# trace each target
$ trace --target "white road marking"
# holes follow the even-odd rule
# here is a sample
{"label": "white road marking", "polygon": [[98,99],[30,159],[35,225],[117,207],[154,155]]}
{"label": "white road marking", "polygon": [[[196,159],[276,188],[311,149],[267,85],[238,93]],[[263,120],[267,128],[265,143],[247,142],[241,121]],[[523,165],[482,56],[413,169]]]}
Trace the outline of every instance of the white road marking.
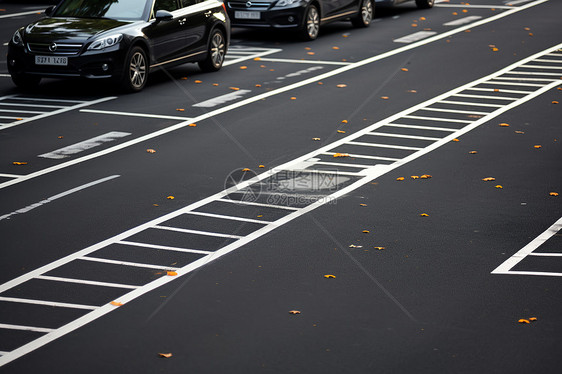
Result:
{"label": "white road marking", "polygon": [[[319,81],[325,79],[368,65],[380,60],[393,56],[465,31],[512,15],[543,3],[549,0],[537,0],[522,7],[514,8],[468,25],[457,28],[414,43],[409,44],[395,49],[333,70],[268,92],[263,93],[230,105],[215,110],[189,120],[143,136],[107,149],[63,163],[29,174],[24,177],[5,182],[0,184],[0,189],[32,179],[65,168],[93,159],[100,157],[160,136],[183,128],[194,122],[199,122],[204,120],[221,114],[262,100],[277,95],[311,84],[315,84]],[[105,99],[105,100],[114,99],[115,97]],[[92,105],[96,102],[94,102],[86,105]]]}
{"label": "white road marking", "polygon": [[12,106],[23,107],[42,108],[55,109],[66,108],[66,106],[54,105],[35,104],[15,103],[10,103],[0,102],[0,106]]}
{"label": "white road marking", "polygon": [[434,31],[420,31],[397,39],[394,39],[393,42],[400,43],[410,43],[418,41],[427,38],[436,34],[438,33]]}
{"label": "white road marking", "polygon": [[467,17],[461,18],[456,20],[445,23],[444,26],[458,26],[472,22],[482,18],[481,16],[469,16]]}
{"label": "white road marking", "polygon": [[90,139],[76,144],[72,145],[47,153],[39,155],[37,156],[39,157],[51,159],[61,159],[66,158],[70,156],[87,150],[101,145],[105,143],[114,141],[121,138],[131,135],[131,133],[114,131]]}
{"label": "white road marking", "polygon": [[529,0],[515,0],[513,1],[509,1],[505,2],[507,6],[508,5],[517,5],[531,1]]}
{"label": "white road marking", "polygon": [[539,62],[552,63],[562,63],[562,59],[560,60],[543,59],[536,59],[535,62]]}
{"label": "white road marking", "polygon": [[[220,198],[221,199],[217,199],[217,201],[243,205],[247,205],[256,206],[267,208],[273,208],[278,209],[296,211],[300,209],[296,208],[287,206],[280,206],[268,204],[246,201],[241,201],[228,199]],[[237,191],[232,191],[235,192]]]}
{"label": "white road marking", "polygon": [[483,99],[506,100],[513,101],[517,100],[517,98],[501,96],[487,96],[483,95],[481,96],[477,95],[465,94],[457,94],[453,96],[463,97],[474,98]]}
{"label": "white road marking", "polygon": [[524,259],[562,229],[562,218],[556,221],[556,222],[528,244],[521,249],[490,273],[495,274],[513,274],[536,275],[551,275],[562,276],[562,273],[553,273],[521,271],[511,271],[511,269]]}
{"label": "white road marking", "polygon": [[[559,86],[558,82],[549,83],[524,97],[492,112],[419,151],[412,154],[390,165],[376,165],[364,170],[357,180],[328,196],[331,200],[322,199],[303,208],[231,201],[223,197],[269,178],[274,173],[286,171],[336,147],[347,144],[352,140],[402,118],[405,114],[410,113],[483,83],[541,55],[538,53],[490,75],[456,88],[391,116],[337,141],[322,147],[244,182],[175,211],[133,228],[106,240],[73,253],[63,258],[41,267],[10,281],[0,285],[0,293],[17,286],[77,259],[81,259],[94,252],[191,211],[199,209],[211,203],[219,201],[240,204],[267,206],[272,208],[294,210],[291,213],[266,226],[257,230],[237,241],[221,248],[212,254],[201,258],[177,270],[178,276],[183,276],[263,236],[281,226],[318,208],[329,202],[349,194],[367,183],[431,152],[503,114]],[[75,320],[52,332],[16,349],[5,356],[0,357],[0,366],[12,361],[99,318],[115,309],[114,305],[106,304],[101,307]],[[125,304],[169,282],[176,277],[162,277],[122,296],[117,300]],[[555,46],[560,49],[562,44]]]}
{"label": "white road marking", "polygon": [[490,112],[467,111],[450,109],[434,108],[424,108],[421,110],[426,111],[434,111],[448,113],[467,114],[472,115],[470,114],[481,115],[486,115]]}
{"label": "white road marking", "polygon": [[477,106],[488,107],[499,108],[504,106],[505,105],[497,104],[480,103],[470,102],[463,102],[447,100],[444,100],[439,102],[440,103],[448,104],[452,104],[464,106]]}
{"label": "white road marking", "polygon": [[6,324],[0,324],[0,329],[11,329],[16,330],[31,331],[35,332],[48,333],[54,331],[54,329],[37,327],[27,326],[18,325]]}
{"label": "white road marking", "polygon": [[283,80],[287,78],[292,78],[296,77],[310,73],[314,71],[321,70],[324,68],[320,66],[315,66],[307,69],[302,70],[288,74],[282,77],[277,77],[276,80]]}
{"label": "white road marking", "polygon": [[246,94],[251,92],[251,90],[242,89],[237,91],[236,91],[198,103],[193,105],[193,107],[200,107],[209,108],[214,107],[227,102],[237,100]]}
{"label": "white road marking", "polygon": [[80,112],[92,113],[97,114],[102,114],[122,116],[127,116],[147,118],[167,119],[184,121],[188,121],[191,119],[187,117],[176,116],[160,115],[151,114],[137,113],[130,112],[110,111],[101,110],[85,109],[81,109]]}
{"label": "white road marking", "polygon": [[534,253],[530,253],[529,256],[533,256],[550,257],[562,257],[562,253],[540,253],[532,252]]}
{"label": "white road marking", "polygon": [[4,18],[8,18],[21,16],[35,14],[42,13],[45,11],[43,10],[35,10],[33,11],[23,12],[19,13],[7,14],[0,15],[0,19]]}
{"label": "white road marking", "polygon": [[239,239],[243,238],[241,236],[225,234],[195,230],[179,228],[175,227],[164,226],[156,225],[157,226],[153,226],[153,228],[158,229],[178,232],[190,234],[193,234],[207,236],[227,238],[235,239]]}
{"label": "white road marking", "polygon": [[0,177],[11,178],[17,178],[22,177],[22,175],[10,174],[0,173]]}
{"label": "white road marking", "polygon": [[70,278],[59,277],[49,276],[39,276],[35,278],[38,279],[52,281],[56,281],[60,282],[73,283],[91,285],[106,287],[120,288],[127,289],[136,289],[140,287],[138,286],[121,284],[115,283],[95,281],[85,280]]}
{"label": "white road marking", "polygon": [[8,219],[12,216],[19,214],[26,213],[36,208],[51,202],[58,199],[69,195],[93,186],[116,178],[121,175],[114,175],[108,177],[97,180],[80,186],[56,195],[50,197],[39,202],[5,215],[0,216],[0,221],[4,219]]}
{"label": "white road marking", "polygon": [[460,8],[467,8],[465,9],[471,8],[492,9],[507,9],[511,10],[514,9],[518,9],[511,6],[493,5],[486,5],[464,4],[446,4],[440,3],[434,5],[437,7]]}
{"label": "white road marking", "polygon": [[0,356],[8,354],[9,352],[4,351],[0,351]]}
{"label": "white road marking", "polygon": [[190,253],[207,255],[213,253],[209,251],[181,248],[168,246],[158,245],[143,243],[134,242],[121,240],[116,243],[130,246],[134,246],[146,248],[150,248],[164,250],[174,251],[186,253]]}
{"label": "white road marking", "polygon": [[[372,165],[351,164],[349,163],[334,162],[320,161],[316,161],[312,163],[315,165],[320,165],[335,166],[342,167],[359,168],[364,169]],[[332,173],[339,173],[339,171],[332,171]]]}
{"label": "white road marking", "polygon": [[424,140],[433,141],[437,141],[441,139],[441,138],[430,137],[420,136],[409,135],[399,134],[388,133],[376,132],[370,132],[365,135],[379,136],[386,137],[402,138],[407,139]]}
{"label": "white road marking", "polygon": [[350,141],[345,144],[353,145],[370,147],[381,148],[397,149],[402,150],[409,150],[418,151],[424,148],[416,147],[403,146],[386,144],[369,143],[363,142]]}
{"label": "white road marking", "polygon": [[[261,58],[264,56],[268,55],[282,51],[281,49],[261,48],[243,47],[238,48],[230,48],[228,51],[226,56],[228,60],[224,62],[223,66],[227,66],[239,63],[247,60]],[[242,56],[235,58],[235,57],[237,54]],[[230,58],[234,58],[232,61]]]}
{"label": "white road marking", "polygon": [[78,259],[87,261],[104,263],[120,265],[124,266],[137,267],[154,269],[167,270],[177,270],[177,268],[166,266],[157,265],[151,264],[139,263],[123,261],[107,259],[94,257],[89,257],[85,256]]}
{"label": "white road marking", "polygon": [[353,64],[349,62],[328,61],[320,60],[300,60],[292,59],[270,58],[261,58],[260,61],[269,62],[293,63],[300,64],[310,64],[337,65],[341,65],[343,66]]}
{"label": "white road marking", "polygon": [[549,69],[562,69],[562,67],[556,66],[538,65],[522,65],[521,68],[537,68],[542,69],[540,68]]}
{"label": "white road marking", "polygon": [[38,300],[19,298],[8,297],[4,297],[0,296],[0,301],[20,303],[38,305],[42,305],[52,307],[57,307],[77,309],[94,310],[98,308],[97,306],[92,306],[79,304],[65,303],[56,302],[50,301]]}
{"label": "white road marking", "polygon": [[12,76],[9,74],[0,74],[0,77],[6,78],[10,78]]}
{"label": "white road marking", "polygon": [[[348,157],[355,158],[361,158],[374,160],[389,161],[397,161],[401,160],[397,158],[393,158],[378,156],[372,156],[353,153],[348,155],[350,156]],[[322,154],[329,155],[333,155],[337,153],[332,152],[325,152]]]}
{"label": "white road marking", "polygon": [[429,121],[450,122],[459,123],[463,123],[467,124],[472,122],[473,121],[465,120],[452,119],[435,117],[417,116],[411,115],[407,115],[402,118],[414,119],[425,120]]}
{"label": "white road marking", "polygon": [[[510,93],[521,94],[526,95],[534,91],[527,91],[515,90],[501,89],[500,92],[505,93]],[[471,91],[478,91],[493,92],[497,92],[493,89],[489,88],[478,88],[474,87],[476,88],[470,88]]]}
{"label": "white road marking", "polygon": [[244,222],[255,223],[265,225],[272,223],[270,221],[260,220],[251,219],[249,218],[239,217],[224,215],[210,213],[200,212],[191,211],[187,214],[192,215],[194,215],[203,216],[222,219],[227,220],[231,220]]}
{"label": "white road marking", "polygon": [[82,102],[76,105],[62,108],[54,111],[49,112],[22,120],[6,124],[0,124],[0,130],[2,130],[29,122],[45,118],[59,114],[77,109],[84,107],[101,103],[107,101],[112,100],[117,98],[115,97],[108,97],[100,99],[86,102]]}
{"label": "white road marking", "polygon": [[[487,82],[488,84],[492,84],[500,86],[522,86],[535,87],[539,87],[543,86],[541,84],[523,83],[504,82],[500,81],[495,81],[491,80],[493,81]],[[501,77],[499,77],[494,78],[497,79]]]}

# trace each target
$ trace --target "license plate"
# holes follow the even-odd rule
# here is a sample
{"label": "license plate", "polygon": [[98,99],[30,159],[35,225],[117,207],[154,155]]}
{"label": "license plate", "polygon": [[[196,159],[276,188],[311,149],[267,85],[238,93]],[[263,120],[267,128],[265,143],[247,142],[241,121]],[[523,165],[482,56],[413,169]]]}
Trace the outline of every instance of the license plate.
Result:
{"label": "license plate", "polygon": [[37,65],[41,65],[62,66],[67,66],[68,64],[68,59],[67,57],[45,56],[35,56],[35,64]]}
{"label": "license plate", "polygon": [[235,14],[235,18],[240,19],[260,19],[260,12],[242,11],[236,11]]}

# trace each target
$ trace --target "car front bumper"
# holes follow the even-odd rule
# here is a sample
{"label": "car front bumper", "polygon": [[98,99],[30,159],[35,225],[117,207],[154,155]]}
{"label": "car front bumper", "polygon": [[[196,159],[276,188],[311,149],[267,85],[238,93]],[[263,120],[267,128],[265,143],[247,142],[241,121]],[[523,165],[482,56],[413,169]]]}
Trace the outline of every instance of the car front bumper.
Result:
{"label": "car front bumper", "polygon": [[299,6],[290,7],[276,8],[265,10],[258,10],[248,9],[248,11],[259,13],[260,17],[259,19],[243,19],[236,17],[236,11],[246,11],[241,9],[228,9],[229,18],[233,27],[267,28],[276,28],[280,29],[291,28],[297,28],[302,25],[304,13],[306,9],[304,5],[297,5]]}

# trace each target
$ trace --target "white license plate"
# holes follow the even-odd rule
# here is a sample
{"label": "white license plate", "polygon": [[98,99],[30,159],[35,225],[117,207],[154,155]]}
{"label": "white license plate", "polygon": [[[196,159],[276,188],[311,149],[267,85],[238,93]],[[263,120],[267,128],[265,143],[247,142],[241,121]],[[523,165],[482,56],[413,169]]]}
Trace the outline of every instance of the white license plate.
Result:
{"label": "white license plate", "polygon": [[240,19],[260,19],[260,12],[242,11],[235,11],[235,18]]}
{"label": "white license plate", "polygon": [[67,66],[68,64],[68,58],[66,57],[44,56],[35,56],[35,64],[37,65],[41,65],[62,66]]}

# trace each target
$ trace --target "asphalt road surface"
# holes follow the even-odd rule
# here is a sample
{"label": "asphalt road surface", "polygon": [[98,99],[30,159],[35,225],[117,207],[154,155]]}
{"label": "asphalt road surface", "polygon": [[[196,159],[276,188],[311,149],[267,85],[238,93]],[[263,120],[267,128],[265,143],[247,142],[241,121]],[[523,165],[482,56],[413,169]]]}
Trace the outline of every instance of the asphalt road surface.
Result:
{"label": "asphalt road surface", "polygon": [[440,2],[431,10],[418,10],[413,4],[378,10],[370,29],[353,29],[348,21],[327,25],[316,42],[296,42],[291,34],[235,29],[224,69],[205,75],[192,64],[153,74],[144,92],[124,96],[102,82],[45,80],[35,93],[18,92],[6,72],[6,45],[15,29],[33,20],[46,5],[0,3],[0,373],[557,373],[561,368],[562,222],[562,105],[562,2],[556,1],[453,0]]}

